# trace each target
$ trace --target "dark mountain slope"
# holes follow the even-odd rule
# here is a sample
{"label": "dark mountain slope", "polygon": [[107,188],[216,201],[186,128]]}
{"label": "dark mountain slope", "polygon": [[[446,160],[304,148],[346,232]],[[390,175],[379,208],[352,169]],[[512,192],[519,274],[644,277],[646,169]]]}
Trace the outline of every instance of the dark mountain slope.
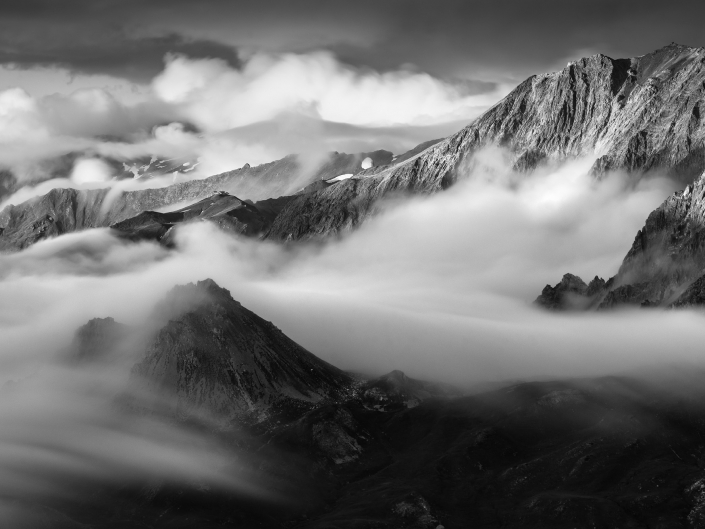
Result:
{"label": "dark mountain slope", "polygon": [[268,237],[279,240],[304,239],[336,232],[356,225],[372,212],[375,201],[392,193],[432,193],[444,189],[454,181],[462,160],[470,163],[473,152],[487,144],[498,144],[513,152],[515,168],[528,171],[544,160],[559,160],[580,156],[598,156],[593,170],[596,174],[615,169],[642,172],[654,170],[664,171],[689,183],[705,169],[705,122],[701,116],[705,105],[705,49],[672,44],[651,54],[629,59],[614,59],[598,54],[570,64],[558,72],[530,77],[498,104],[460,132],[432,146],[417,156],[377,172],[367,172],[291,202],[274,224]]}
{"label": "dark mountain slope", "polygon": [[275,410],[284,411],[287,406],[304,406],[344,397],[353,380],[346,374],[316,357],[288,338],[270,322],[264,320],[232,299],[229,292],[208,279],[198,283],[175,288],[157,310],[156,318],[167,320],[147,349],[144,359],[133,368],[133,374],[144,381],[147,386],[165,394],[179,415],[201,410],[225,418],[266,416]]}

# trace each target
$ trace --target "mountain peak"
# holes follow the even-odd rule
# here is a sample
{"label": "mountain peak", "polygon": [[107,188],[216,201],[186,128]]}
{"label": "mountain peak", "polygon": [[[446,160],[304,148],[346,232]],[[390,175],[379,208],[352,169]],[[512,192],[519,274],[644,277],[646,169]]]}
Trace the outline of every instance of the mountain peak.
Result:
{"label": "mountain peak", "polygon": [[183,285],[178,285],[173,288],[171,292],[179,293],[175,295],[207,295],[211,297],[215,300],[231,301],[239,305],[241,304],[233,298],[230,291],[220,286],[211,278],[207,278],[194,283],[190,283]]}
{"label": "mountain peak", "polygon": [[150,387],[165,392],[176,413],[206,412],[225,419],[247,416],[263,419],[274,410],[286,413],[287,408],[308,406],[346,392],[352,381],[348,375],[318,358],[296,343],[271,323],[258,316],[233,299],[229,292],[211,279],[174,287],[155,312],[166,321],[156,334],[143,360],[133,368],[133,373]]}

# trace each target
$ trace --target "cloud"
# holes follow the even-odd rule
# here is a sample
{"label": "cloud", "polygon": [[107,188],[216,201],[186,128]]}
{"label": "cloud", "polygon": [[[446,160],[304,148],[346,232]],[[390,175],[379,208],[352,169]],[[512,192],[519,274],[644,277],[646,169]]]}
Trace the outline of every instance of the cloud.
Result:
{"label": "cloud", "polygon": [[[4,124],[4,137],[0,136],[0,166],[11,170],[17,181],[12,196],[4,198],[3,205],[17,203],[46,192],[53,187],[113,187],[131,189],[162,186],[192,178],[201,178],[247,165],[260,165],[295,153],[311,167],[324,160],[329,152],[362,152],[386,149],[399,154],[426,140],[445,136],[461,128],[499,95],[466,95],[466,89],[411,70],[382,73],[348,67],[327,52],[315,52],[306,54],[255,54],[245,61],[241,71],[218,59],[189,59],[183,56],[170,56],[161,75],[154,80],[152,93],[128,103],[106,89],[90,88],[36,97],[16,88],[0,92],[0,124]],[[76,164],[81,160],[101,157],[129,161],[141,158],[188,158],[199,161],[194,170],[143,182],[120,182],[110,178],[104,169],[99,177],[86,176]],[[246,187],[244,198],[260,198],[267,195],[265,189],[257,193]],[[295,190],[309,182],[304,179],[300,185],[294,180],[290,188]]]}
{"label": "cloud", "polygon": [[[485,151],[467,177],[449,191],[432,196],[389,203],[384,212],[338,242],[293,248],[230,237],[202,224],[180,230],[180,248],[176,252],[151,254],[149,243],[138,246],[134,257],[106,232],[80,234],[38,244],[28,252],[2,258],[2,268],[22,284],[29,305],[46,296],[56,300],[35,308],[37,317],[56,308],[66,321],[61,325],[69,330],[93,315],[111,315],[127,323],[138,321],[145,310],[173,285],[210,277],[232,291],[234,297],[320,356],[346,368],[376,372],[400,368],[422,378],[442,378],[462,383],[497,378],[599,373],[660,358],[660,348],[678,332],[678,359],[694,358],[702,331],[684,332],[700,320],[690,313],[643,312],[559,317],[536,310],[529,305],[546,283],[555,283],[568,270],[588,279],[597,274],[607,277],[615,272],[645,218],[673,189],[668,180],[652,179],[636,183],[618,174],[597,183],[587,175],[591,159],[545,169],[530,177],[511,173],[500,151]],[[0,300],[12,300],[19,292],[1,292],[18,281],[0,281]],[[59,293],[66,288],[82,292],[86,297],[64,299]],[[52,249],[64,239],[82,251]],[[18,309],[13,305],[4,311],[9,314]],[[87,250],[97,244],[101,251]]]}
{"label": "cloud", "polygon": [[49,132],[42,121],[37,103],[30,95],[20,88],[14,88],[0,92],[0,141],[6,142],[21,139],[39,140],[47,138]]}
{"label": "cloud", "polygon": [[154,91],[164,102],[181,107],[185,117],[205,130],[220,131],[271,119],[283,112],[294,111],[319,117],[323,120],[362,126],[425,125],[464,118],[469,120],[495,100],[497,95],[466,96],[459,88],[423,73],[400,71],[380,73],[352,68],[341,63],[329,52],[313,52],[306,54],[285,54],[277,55],[258,53],[248,58],[241,69],[233,69],[223,61],[212,59],[192,59],[176,55],[169,57],[164,71],[153,82]]}
{"label": "cloud", "polygon": [[241,302],[318,356],[341,367],[375,375],[398,368],[417,378],[443,380],[465,387],[485,381],[609,374],[669,362],[702,365],[701,352],[705,331],[701,313],[659,310],[557,315],[538,310],[530,304],[546,283],[556,283],[567,270],[586,277],[613,274],[649,212],[672,191],[672,183],[658,178],[636,182],[618,173],[598,182],[587,175],[592,159],[541,169],[531,176],[511,173],[504,152],[492,149],[482,152],[453,188],[430,197],[398,197],[386,203],[380,214],[342,238],[319,244],[287,246],[230,236],[203,222],[178,230],[176,250],[168,251],[156,244],[125,242],[103,228],[43,241],[20,253],[0,255],[0,387],[9,380],[13,394],[0,393],[0,494],[59,494],[73,489],[65,483],[102,476],[142,479],[154,475],[187,482],[196,470],[199,481],[257,495],[244,470],[233,471],[223,462],[236,455],[176,424],[165,425],[147,418],[136,422],[108,406],[124,385],[138,347],[127,347],[108,365],[88,371],[62,366],[56,353],[89,318],[110,316],[136,328],[148,321],[155,304],[175,285],[211,277]]}
{"label": "cloud", "polygon": [[[160,70],[163,54],[173,52],[199,58],[220,58],[235,66],[239,63],[236,50],[244,54],[258,51],[307,53],[319,49],[331,50],[349,64],[389,72],[409,63],[439,78],[456,77],[483,81],[516,83],[531,75],[565,64],[583,50],[598,51],[618,58],[645,54],[675,39],[689,45],[703,45],[700,21],[705,13],[702,1],[678,0],[678,8],[653,0],[592,1],[590,10],[579,0],[538,0],[529,7],[523,0],[488,2],[405,0],[359,0],[355,3],[339,0],[300,0],[294,3],[283,0],[241,0],[237,2],[170,0],[125,0],[118,2],[32,0],[23,2],[4,2],[0,9],[0,59],[27,66],[39,64],[62,65],[74,71],[109,74],[146,82]],[[601,15],[610,12],[608,21]],[[690,13],[686,20],[679,14]]]}
{"label": "cloud", "polygon": [[[419,72],[404,70],[382,73],[347,66],[325,51],[302,54],[251,54],[238,69],[222,59],[192,59],[170,54],[162,73],[153,82],[152,89],[133,100],[125,99],[122,86],[115,94],[109,89],[83,87],[73,92],[34,96],[16,87],[0,92],[0,167],[11,170],[16,180],[13,197],[5,198],[4,203],[15,203],[46,192],[50,187],[42,181],[52,180],[55,187],[86,186],[85,179],[70,178],[76,159],[105,157],[128,161],[138,158],[162,158],[189,157],[199,162],[195,169],[175,176],[177,180],[200,178],[248,165],[259,165],[296,153],[311,166],[325,159],[329,152],[360,152],[386,149],[399,154],[424,141],[457,131],[500,95],[469,95],[461,83],[448,83]],[[146,187],[144,182],[125,184],[103,177],[91,179],[90,186]],[[174,178],[149,181],[149,188],[174,183]]]}

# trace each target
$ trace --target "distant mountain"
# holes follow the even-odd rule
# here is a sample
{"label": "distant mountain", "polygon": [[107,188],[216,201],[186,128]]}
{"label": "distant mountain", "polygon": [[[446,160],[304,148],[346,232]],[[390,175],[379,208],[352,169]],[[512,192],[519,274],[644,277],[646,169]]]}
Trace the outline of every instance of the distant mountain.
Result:
{"label": "distant mountain", "polygon": [[143,156],[127,159],[100,154],[91,149],[80,151],[74,151],[39,161],[34,169],[33,174],[25,175],[21,182],[9,168],[0,170],[0,203],[8,198],[15,192],[25,185],[35,185],[45,180],[60,178],[70,179],[76,163],[82,159],[99,160],[107,166],[114,179],[121,180],[137,178],[144,180],[148,180],[158,176],[177,174],[186,175],[196,169],[199,164],[198,160],[191,157],[181,157],[168,159],[151,156]]}
{"label": "distant mountain", "polygon": [[[348,172],[358,173],[365,170],[362,166],[367,164],[371,168],[392,158],[392,154],[388,150],[353,154],[333,153],[311,174],[301,175],[302,167],[297,157],[292,155],[273,162],[254,167],[247,166],[203,179],[189,180],[164,187],[112,193],[107,189],[82,190],[70,188],[57,188],[42,196],[34,198],[20,204],[8,206],[0,212],[0,251],[14,251],[23,249],[41,240],[67,233],[97,227],[107,227],[133,218],[144,212],[151,212],[185,203],[199,201],[222,191],[237,194],[248,202],[260,199],[261,213],[266,219],[267,228],[289,199],[277,197],[283,192],[309,192],[300,189],[301,182],[311,182],[326,185],[324,181]],[[157,216],[164,224],[168,224],[163,217]]]}
{"label": "distant mountain", "polygon": [[635,239],[616,275],[606,281],[596,276],[587,286],[580,278],[567,273],[561,282],[554,286],[547,285],[535,303],[549,309],[563,310],[599,308],[604,309],[622,306],[692,306],[705,304],[705,172],[700,178],[680,192],[675,193],[649,215],[643,228],[637,232]]}
{"label": "distant mountain", "polygon": [[[435,193],[452,185],[462,164],[472,165],[473,154],[486,145],[501,145],[513,154],[514,168],[526,172],[545,162],[558,161],[581,156],[598,156],[591,171],[597,176],[613,169],[639,173],[660,171],[689,184],[705,170],[705,89],[705,49],[672,44],[649,54],[629,59],[614,59],[598,54],[570,64],[558,72],[530,77],[490,110],[456,134],[441,141],[433,140],[395,158],[387,150],[355,154],[333,153],[316,168],[308,169],[296,155],[253,168],[249,166],[204,179],[184,182],[163,188],[122,193],[109,204],[104,204],[106,192],[62,191],[0,211],[0,249],[19,249],[47,237],[89,227],[106,226],[132,218],[145,211],[153,211],[182,202],[199,200],[222,190],[251,201],[299,194],[281,209],[265,238],[282,241],[316,238],[355,227],[375,211],[375,203],[392,193]],[[120,174],[145,178],[171,171],[186,173],[194,168],[195,161],[149,159],[121,163]]]}
{"label": "distant mountain", "polygon": [[581,156],[599,156],[592,169],[595,176],[610,170],[624,170],[640,173],[660,170],[688,184],[705,170],[705,49],[672,44],[649,54],[629,59],[615,59],[599,54],[569,64],[562,71],[530,77],[486,113],[458,133],[401,162],[339,182],[335,185],[301,197],[289,204],[275,222],[267,237],[278,240],[297,240],[323,236],[356,226],[372,213],[376,201],[392,193],[435,193],[454,183],[461,163],[471,164],[473,153],[487,144],[501,145],[512,153],[516,170],[529,170],[546,161],[558,161]]}

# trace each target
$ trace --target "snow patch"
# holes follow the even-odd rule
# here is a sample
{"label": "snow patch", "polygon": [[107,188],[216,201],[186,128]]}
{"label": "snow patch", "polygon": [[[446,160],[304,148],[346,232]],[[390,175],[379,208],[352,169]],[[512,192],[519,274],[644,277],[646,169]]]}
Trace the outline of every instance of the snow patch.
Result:
{"label": "snow patch", "polygon": [[370,157],[366,157],[361,163],[361,168],[363,169],[367,169],[371,167],[372,167],[373,163],[371,158]]}
{"label": "snow patch", "polygon": [[351,173],[347,174],[340,175],[331,179],[327,180],[327,183],[331,183],[340,181],[348,179],[352,177],[354,175]]}

